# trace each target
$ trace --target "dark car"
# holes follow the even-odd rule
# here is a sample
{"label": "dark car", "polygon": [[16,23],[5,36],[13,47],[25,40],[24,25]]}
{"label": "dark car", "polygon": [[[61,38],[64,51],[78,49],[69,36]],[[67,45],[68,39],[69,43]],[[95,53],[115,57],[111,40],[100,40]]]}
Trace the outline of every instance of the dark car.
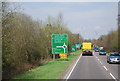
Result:
{"label": "dark car", "polygon": [[95,48],[95,52],[99,52],[99,49],[97,48]]}
{"label": "dark car", "polygon": [[99,52],[99,49],[97,47],[93,47],[93,48],[95,52]]}
{"label": "dark car", "polygon": [[110,55],[107,56],[107,62],[110,63],[120,63],[120,53],[116,52],[110,52]]}
{"label": "dark car", "polygon": [[106,50],[103,49],[99,51],[99,55],[106,55]]}

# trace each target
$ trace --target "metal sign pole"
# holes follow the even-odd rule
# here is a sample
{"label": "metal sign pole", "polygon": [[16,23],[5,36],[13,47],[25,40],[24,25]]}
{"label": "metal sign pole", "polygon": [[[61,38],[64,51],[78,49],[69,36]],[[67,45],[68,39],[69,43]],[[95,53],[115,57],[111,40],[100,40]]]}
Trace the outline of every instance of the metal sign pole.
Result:
{"label": "metal sign pole", "polygon": [[55,54],[53,54],[53,62],[55,59]]}

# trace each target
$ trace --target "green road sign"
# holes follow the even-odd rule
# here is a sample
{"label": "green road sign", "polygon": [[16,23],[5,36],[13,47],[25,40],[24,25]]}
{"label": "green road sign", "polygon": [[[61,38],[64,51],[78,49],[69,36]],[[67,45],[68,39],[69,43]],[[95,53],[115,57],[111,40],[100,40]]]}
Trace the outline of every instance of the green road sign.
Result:
{"label": "green road sign", "polygon": [[80,50],[82,48],[82,44],[80,44]]}
{"label": "green road sign", "polygon": [[76,51],[76,47],[74,46],[72,46],[71,49],[72,52],[75,52]]}
{"label": "green road sign", "polygon": [[80,50],[81,44],[76,44],[76,48],[79,48]]}
{"label": "green road sign", "polygon": [[68,52],[68,35],[66,34],[52,34],[52,54],[67,54]]}

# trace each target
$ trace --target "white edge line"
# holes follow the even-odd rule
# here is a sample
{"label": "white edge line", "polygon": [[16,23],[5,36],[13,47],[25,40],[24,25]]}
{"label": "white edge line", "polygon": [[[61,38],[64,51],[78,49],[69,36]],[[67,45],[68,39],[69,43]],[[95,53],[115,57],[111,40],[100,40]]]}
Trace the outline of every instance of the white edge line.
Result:
{"label": "white edge line", "polygon": [[108,71],[108,69],[104,66],[103,66],[106,71]]}
{"label": "white edge line", "polygon": [[114,74],[108,73],[113,77],[111,78],[116,79],[113,75]]}
{"label": "white edge line", "polygon": [[76,63],[67,77],[66,80],[67,81],[67,80],[70,76],[76,66],[82,55],[83,54],[81,54],[78,59]]}

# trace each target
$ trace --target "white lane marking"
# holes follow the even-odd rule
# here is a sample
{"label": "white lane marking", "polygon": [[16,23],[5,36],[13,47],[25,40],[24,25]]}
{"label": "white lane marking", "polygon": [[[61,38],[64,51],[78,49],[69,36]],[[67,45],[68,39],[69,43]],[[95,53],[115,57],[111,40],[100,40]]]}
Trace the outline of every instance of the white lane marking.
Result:
{"label": "white lane marking", "polygon": [[103,66],[106,71],[108,71],[108,69],[104,66]]}
{"label": "white lane marking", "polygon": [[98,60],[99,62],[99,59]]}
{"label": "white lane marking", "polygon": [[[116,81],[118,80],[113,76],[113,74],[112,73],[109,73],[112,78]],[[96,55],[97,60],[102,64],[103,64],[99,59]],[[108,71],[108,69],[104,66],[103,66],[106,71]]]}
{"label": "white lane marking", "polygon": [[115,77],[114,77],[112,73],[109,73],[114,80],[115,78],[115,81],[117,81]]}
{"label": "white lane marking", "polygon": [[67,77],[66,80],[67,81],[67,78],[68,80],[70,76],[76,66],[82,55],[83,54],[81,54],[78,59],[71,71]]}
{"label": "white lane marking", "polygon": [[100,60],[100,64],[104,64],[101,62]]}

